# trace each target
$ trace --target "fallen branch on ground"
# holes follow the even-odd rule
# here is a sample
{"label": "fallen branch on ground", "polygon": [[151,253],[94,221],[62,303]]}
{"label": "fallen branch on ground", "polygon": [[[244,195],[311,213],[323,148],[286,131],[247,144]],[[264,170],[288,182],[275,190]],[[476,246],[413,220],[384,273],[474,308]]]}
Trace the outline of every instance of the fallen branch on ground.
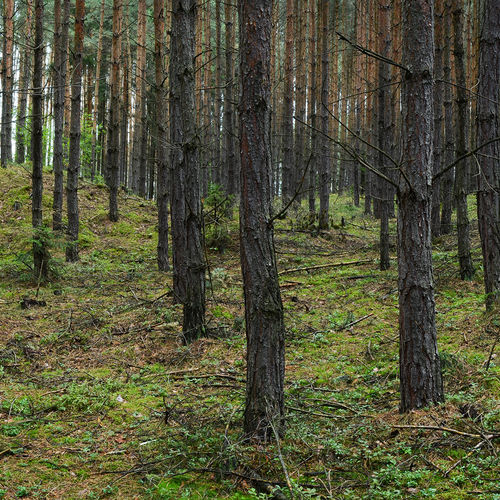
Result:
{"label": "fallen branch on ground", "polygon": [[341,267],[358,265],[370,263],[374,263],[373,259],[368,259],[370,260],[365,260],[346,262],[325,264],[312,266],[289,269],[281,271],[277,274],[280,276],[283,275],[297,272],[306,271],[316,270],[330,268]]}

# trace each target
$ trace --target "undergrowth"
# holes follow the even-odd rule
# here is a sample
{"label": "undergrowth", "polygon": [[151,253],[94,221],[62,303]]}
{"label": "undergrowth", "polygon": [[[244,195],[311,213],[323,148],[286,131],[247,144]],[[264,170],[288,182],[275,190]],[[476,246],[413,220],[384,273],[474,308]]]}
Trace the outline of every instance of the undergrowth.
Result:
{"label": "undergrowth", "polygon": [[[438,239],[434,251],[439,346],[446,387],[446,404],[401,416],[398,411],[398,359],[397,276],[395,254],[390,271],[380,272],[377,266],[378,222],[351,204],[350,198],[333,196],[332,231],[318,234],[304,208],[293,207],[293,216],[276,221],[276,249],[281,277],[287,340],[286,395],[287,428],[285,438],[266,447],[244,441],[241,430],[245,392],[245,350],[243,300],[239,267],[237,213],[230,219],[221,193],[216,190],[206,202],[208,249],[207,318],[212,335],[185,347],[180,338],[182,311],[170,297],[171,274],[156,272],[156,215],[154,203],[120,193],[120,222],[112,225],[106,217],[106,189],[88,184],[81,186],[81,260],[75,264],[63,263],[64,235],[50,234],[54,274],[49,282],[39,285],[30,273],[30,237],[29,174],[19,166],[0,171],[0,463],[0,498],[144,498],[148,499],[207,498],[271,498],[276,487],[282,498],[436,498],[441,499],[500,498],[498,444],[500,413],[500,367],[496,353],[499,325],[497,316],[484,313],[481,274],[468,283],[459,281],[454,234]],[[43,218],[49,227],[51,179],[46,175]],[[481,247],[473,230],[473,256],[479,267]],[[26,296],[46,304],[23,309],[19,305]],[[309,268],[338,262],[350,263],[342,267]],[[391,221],[391,235],[394,248],[395,226]]]}

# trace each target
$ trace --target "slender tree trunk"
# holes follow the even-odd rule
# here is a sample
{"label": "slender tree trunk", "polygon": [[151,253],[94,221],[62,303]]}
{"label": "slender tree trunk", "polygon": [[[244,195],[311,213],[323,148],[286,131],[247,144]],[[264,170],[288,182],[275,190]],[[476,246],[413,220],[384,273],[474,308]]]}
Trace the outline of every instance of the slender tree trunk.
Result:
{"label": "slender tree trunk", "polygon": [[[122,67],[122,90],[123,88],[121,103],[120,139],[120,158],[119,162],[120,168],[120,184],[123,186],[127,186],[128,168],[128,153],[129,149],[128,122],[129,114],[128,116],[130,98],[129,79],[129,73],[130,69],[128,63],[128,58],[124,56]],[[126,47],[124,48],[123,38],[122,40],[122,53],[126,53]]]}
{"label": "slender tree trunk", "polygon": [[43,37],[43,0],[35,0],[35,36],[32,110],[32,155],[33,168],[32,179],[32,224],[34,231],[33,245],[34,277],[35,281],[44,281],[48,275],[48,253],[43,236],[39,232],[42,226],[42,209],[43,177],[42,173],[43,165],[43,60],[44,56]]}
{"label": "slender tree trunk", "polygon": [[214,176],[213,175],[214,182],[218,185],[222,185],[221,174],[221,137],[220,139],[221,125],[222,95],[221,91],[222,79],[222,67],[221,44],[221,0],[216,0],[215,4],[216,30],[216,35],[215,39],[216,47],[216,59],[215,63],[216,67],[215,82],[214,120],[214,144],[215,148],[214,155],[214,163],[212,167]]}
{"label": "slender tree trunk", "polygon": [[156,150],[157,188],[158,222],[158,235],[157,258],[158,267],[160,271],[169,271],[168,248],[168,174],[166,124],[163,118],[165,115],[165,95],[163,83],[164,79],[164,37],[165,25],[164,0],[154,0],[155,55],[155,85],[156,128],[157,144]]}
{"label": "slender tree trunk", "polygon": [[213,144],[211,130],[212,119],[211,104],[213,102],[212,79],[211,61],[213,57],[211,47],[211,9],[210,2],[205,4],[204,15],[204,34],[203,52],[204,56],[203,73],[203,134],[204,144],[202,158],[202,196],[206,197],[208,190],[209,171],[210,167],[213,163],[214,154],[213,153]]}
{"label": "slender tree trunk", "polygon": [[[392,145],[391,108],[390,94],[391,72],[391,66],[379,61],[378,92],[378,144],[379,150],[378,157],[378,168],[390,177],[390,170],[386,164],[388,160],[381,152],[390,153]],[[390,266],[390,249],[389,226],[390,199],[389,184],[384,180],[379,178],[380,210],[380,270],[387,270]],[[390,0],[380,0],[378,21],[379,31],[379,53],[386,58],[391,58],[391,44],[392,46],[390,23],[391,18],[390,13]]]}
{"label": "slender tree trunk", "polygon": [[271,3],[265,0],[239,0],[240,26],[240,62],[241,96],[239,109],[241,129],[240,146],[241,168],[240,236],[241,260],[244,288],[247,347],[247,378],[244,426],[247,436],[266,442],[275,438],[273,431],[282,434],[284,426],[284,320],[273,243],[273,230],[270,221],[271,213],[270,168],[270,79]]}
{"label": "slender tree trunk", "polygon": [[14,31],[14,0],[3,0],[3,17],[4,25],[2,57],[2,116],[1,139],[1,150],[0,161],[1,167],[6,167],[8,162],[12,162],[12,128],[13,106],[13,53]]}
{"label": "slender tree trunk", "polygon": [[79,227],[78,184],[78,179],[80,166],[81,108],[82,76],[84,32],[85,0],[77,0],[75,7],[75,22],[73,71],[71,85],[71,112],[69,158],[66,192],[67,198],[68,220],[68,242],[66,248],[66,260],[69,262],[76,262],[79,258],[78,241]]}
{"label": "slender tree trunk", "polygon": [[27,107],[31,73],[31,69],[32,47],[33,43],[32,38],[32,22],[33,0],[27,0],[26,5],[26,15],[24,37],[25,47],[23,52],[21,69],[18,112],[18,120],[16,130],[16,155],[15,159],[16,163],[24,163],[26,147],[25,140],[25,133],[27,114]]}
{"label": "slender tree trunk", "polygon": [[433,80],[433,0],[406,0],[402,5],[403,53],[403,66],[412,69],[403,73],[402,95],[403,139],[404,176],[399,177],[398,240],[400,367],[400,388],[401,394],[400,411],[404,412],[442,402],[444,398],[439,357],[437,347],[432,269],[431,242],[431,205],[433,102],[432,94]]}
{"label": "slender tree trunk", "polygon": [[[434,67],[435,79],[433,99],[434,125],[433,148],[433,175],[437,174],[441,170],[442,160],[443,138],[442,134],[443,122],[443,83],[439,80],[443,80],[443,0],[437,0],[435,6],[435,42]],[[442,179],[438,179],[433,185],[431,226],[432,236],[437,238],[441,233],[440,206],[441,191],[440,188]]]}
{"label": "slender tree trunk", "polygon": [[306,182],[301,183],[303,175],[307,174],[304,170],[307,164],[304,153],[305,145],[305,130],[302,122],[306,120],[306,95],[307,61],[306,51],[307,41],[307,23],[309,15],[308,8],[308,0],[303,1],[295,0],[295,17],[298,27],[296,50],[296,115],[300,121],[295,122],[294,151],[295,156],[294,161],[294,179],[292,195],[297,191],[297,203],[303,198],[303,193]]}
{"label": "slender tree trunk", "polygon": [[99,33],[96,66],[96,70],[94,92],[94,105],[92,119],[92,143],[91,145],[92,149],[91,179],[93,182],[97,167],[97,156],[96,152],[97,138],[97,130],[99,103],[99,94],[103,47],[103,37],[105,5],[105,0],[101,0],[100,15]]}
{"label": "slender tree trunk", "polygon": [[199,148],[199,140],[196,129],[195,102],[194,46],[195,39],[196,0],[173,0],[170,79],[170,100],[172,193],[171,198],[173,263],[174,269],[174,295],[183,305],[183,333],[185,342],[190,342],[198,338],[204,333],[205,299],[205,270],[202,233],[202,219],[200,195]]}
{"label": "slender tree trunk", "polygon": [[54,69],[53,73],[54,91],[53,101],[54,111],[54,133],[53,156],[54,183],[53,204],[53,230],[62,230],[63,194],[63,161],[64,157],[63,150],[64,105],[66,73],[68,54],[65,50],[67,46],[70,10],[70,0],[63,0],[63,11],[61,14],[61,0],[55,0],[54,5],[54,16],[55,20],[54,25]]}
{"label": "slender tree trunk", "polygon": [[138,7],[137,49],[136,68],[135,98],[134,121],[133,144],[132,173],[132,190],[142,196],[145,196],[145,165],[146,151],[142,151],[142,142],[144,122],[144,107],[146,75],[145,69],[146,65],[146,0],[138,0]]}
{"label": "slender tree trunk", "polygon": [[311,5],[310,10],[309,47],[310,56],[309,100],[311,131],[310,141],[311,145],[309,173],[308,198],[309,214],[316,214],[315,198],[316,196],[316,190],[317,154],[317,104],[316,100],[317,92],[317,46],[318,42],[316,20],[316,0],[309,0]]}
{"label": "slender tree trunk", "polygon": [[[500,222],[497,216],[497,210],[498,190],[500,175],[498,160],[500,153],[498,142],[494,142],[483,148],[478,155],[480,166],[480,179],[477,200],[478,223],[482,247],[486,301],[486,307],[490,309],[500,304]],[[500,119],[498,101],[500,94],[500,6],[496,0],[484,0],[483,10],[481,18],[482,26],[479,47],[479,79],[477,111],[477,130],[476,139],[478,146],[500,135]]]}
{"label": "slender tree trunk", "polygon": [[108,138],[108,165],[109,177],[108,177],[110,196],[109,211],[109,219],[114,222],[118,221],[118,205],[117,201],[119,177],[119,124],[120,118],[119,114],[120,108],[120,71],[121,49],[122,13],[123,0],[113,0],[113,28],[112,51],[112,62],[110,86],[111,97],[110,110]]}
{"label": "slender tree trunk", "polygon": [[282,183],[283,199],[285,203],[292,197],[294,188],[292,180],[295,168],[294,164],[293,133],[293,116],[294,94],[293,88],[294,74],[293,54],[294,46],[294,0],[286,0],[286,18],[284,70],[283,105],[282,139],[283,161],[282,169],[283,175]]}
{"label": "slender tree trunk", "polygon": [[329,10],[330,2],[327,0],[319,0],[318,9],[321,22],[321,28],[320,32],[321,40],[321,97],[319,106],[321,121],[321,154],[319,160],[319,175],[320,181],[319,186],[320,198],[319,221],[319,229],[325,230],[329,228],[329,205],[330,183],[330,143],[326,136],[329,134],[328,125],[329,120],[328,115],[329,73],[329,53],[328,44],[329,22]]}
{"label": "slender tree trunk", "polygon": [[[444,163],[446,165],[452,163],[454,156],[455,142],[453,124],[453,111],[452,88],[451,84],[445,84],[443,96],[444,102],[444,126],[445,140]],[[453,197],[454,173],[452,169],[443,176],[442,183],[442,201],[441,224],[441,234],[449,234],[452,230],[452,224],[451,220],[453,208]],[[445,82],[451,82],[451,48],[452,44],[451,29],[451,0],[446,0],[445,3],[443,24],[444,26],[443,73]]]}
{"label": "slender tree trunk", "polygon": [[[466,93],[466,83],[463,32],[463,0],[453,0],[454,48],[453,52],[454,56],[455,78],[457,84],[456,91],[457,116],[456,129],[456,158],[460,157],[466,153],[466,126],[468,101]],[[474,275],[474,269],[471,256],[470,241],[470,226],[468,216],[467,194],[468,164],[467,160],[462,160],[456,167],[455,190],[455,196],[457,212],[458,254],[461,279],[466,280],[472,279]]]}
{"label": "slender tree trunk", "polygon": [[225,2],[225,42],[226,46],[225,69],[226,77],[224,99],[224,127],[224,172],[223,174],[225,181],[226,190],[228,194],[236,194],[236,183],[235,178],[236,172],[235,165],[236,161],[235,156],[233,121],[233,88],[234,84],[233,80],[234,74],[233,65],[234,25],[233,26],[232,6],[230,2]]}

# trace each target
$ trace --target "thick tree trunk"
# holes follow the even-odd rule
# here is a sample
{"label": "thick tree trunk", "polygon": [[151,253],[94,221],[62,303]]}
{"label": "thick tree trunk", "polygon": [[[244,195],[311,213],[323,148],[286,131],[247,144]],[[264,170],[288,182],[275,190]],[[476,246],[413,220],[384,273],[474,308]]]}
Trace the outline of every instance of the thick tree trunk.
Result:
{"label": "thick tree trunk", "polygon": [[82,76],[84,31],[85,0],[77,0],[75,7],[75,20],[73,62],[73,70],[71,84],[71,106],[69,159],[66,191],[67,199],[68,221],[68,242],[66,248],[66,259],[69,263],[79,260],[78,249],[79,221],[78,190],[78,180],[80,165],[80,145],[81,127],[80,123],[81,111]]}
{"label": "thick tree trunk", "polygon": [[[500,148],[498,142],[494,142],[483,148],[478,155],[480,167],[480,179],[477,200],[478,226],[481,238],[486,298],[486,305],[488,309],[500,305],[500,222],[497,216],[498,189],[500,177],[499,163]],[[500,135],[500,119],[498,101],[500,94],[500,6],[496,0],[485,0],[481,17],[482,23],[481,35],[479,45],[479,81],[477,111],[477,130],[476,139],[478,146]]]}
{"label": "thick tree trunk", "polygon": [[321,125],[320,129],[322,133],[320,140],[321,145],[319,163],[319,191],[320,197],[319,220],[319,229],[324,230],[329,229],[329,206],[330,184],[330,144],[327,136],[329,132],[328,102],[329,88],[329,50],[328,46],[329,20],[329,14],[330,2],[327,0],[319,0],[318,11],[321,27],[319,31],[321,38],[321,98],[318,105],[320,113]]}
{"label": "thick tree trunk", "polygon": [[26,5],[26,15],[24,35],[25,46],[22,58],[19,92],[18,119],[16,130],[16,154],[15,159],[16,163],[24,163],[25,159],[26,146],[25,139],[25,133],[27,114],[27,107],[31,73],[31,69],[32,47],[33,43],[32,38],[32,24],[33,0],[27,0]]}
{"label": "thick tree trunk", "polygon": [[[452,86],[447,83],[444,87],[443,100],[444,98],[444,128],[445,138],[444,165],[452,164],[454,157],[455,141],[454,137],[453,120],[453,111]],[[441,234],[449,234],[452,230],[453,193],[454,177],[454,173],[452,168],[443,176],[442,183],[442,189]],[[446,82],[451,82],[451,48],[452,44],[451,29],[451,0],[446,0],[445,4],[443,21],[444,25],[443,75]]]}
{"label": "thick tree trunk", "polygon": [[[453,0],[454,53],[455,80],[457,85],[456,90],[457,119],[456,124],[456,158],[462,157],[466,152],[467,107],[468,105],[465,69],[463,30],[463,0]],[[474,269],[471,256],[470,241],[470,226],[468,216],[467,189],[468,179],[468,160],[463,160],[456,166],[455,189],[455,196],[457,211],[458,254],[461,278],[466,281],[474,276]]]}
{"label": "thick tree trunk", "polygon": [[68,55],[66,51],[68,40],[68,36],[70,9],[70,0],[63,0],[63,10],[61,18],[61,0],[55,0],[54,5],[54,69],[53,73],[54,91],[53,99],[54,115],[54,132],[53,155],[54,184],[53,203],[53,230],[62,230],[63,194],[63,162],[64,156],[63,147],[64,103],[66,74]]}
{"label": "thick tree trunk", "polygon": [[239,111],[241,128],[240,146],[241,170],[240,237],[242,270],[244,286],[247,346],[247,377],[244,425],[246,435],[265,442],[275,438],[273,432],[282,433],[284,425],[284,320],[273,243],[273,230],[270,221],[271,214],[270,169],[270,76],[271,2],[264,0],[239,0],[240,26],[240,61],[241,95]]}
{"label": "thick tree trunk", "polygon": [[185,342],[190,342],[200,337],[205,332],[205,270],[202,231],[202,219],[200,195],[199,148],[199,140],[196,129],[195,102],[194,47],[195,38],[196,0],[174,0],[173,5],[170,78],[170,100],[172,193],[171,198],[173,263],[174,269],[174,295],[183,305],[183,333]]}
{"label": "thick tree trunk", "polygon": [[35,36],[32,109],[32,132],[31,136],[33,172],[32,177],[32,224],[34,231],[33,245],[34,277],[35,281],[44,281],[48,274],[48,253],[43,235],[39,232],[42,226],[42,207],[43,177],[42,173],[43,163],[43,60],[44,56],[43,37],[43,0],[35,0]]}
{"label": "thick tree trunk", "polygon": [[1,148],[0,163],[1,167],[6,167],[8,162],[12,162],[12,128],[13,106],[13,53],[14,31],[14,0],[3,0],[3,19],[4,23],[3,30],[2,67],[2,115],[1,138]]}
{"label": "thick tree trunk", "polygon": [[108,138],[108,153],[107,157],[108,167],[108,180],[110,195],[109,202],[109,219],[114,222],[118,221],[118,205],[117,201],[119,178],[119,160],[120,108],[120,75],[122,12],[123,0],[113,0],[113,28],[112,51],[112,63],[110,85],[110,89],[111,95]]}
{"label": "thick tree trunk", "polygon": [[[433,98],[434,126],[433,147],[433,175],[437,174],[441,169],[442,161],[443,135],[442,137],[443,117],[443,83],[439,80],[443,80],[443,0],[437,0],[435,7],[435,43],[434,66],[435,80]],[[437,238],[441,233],[440,206],[441,189],[440,191],[441,179],[433,183],[431,226],[432,236]]]}
{"label": "thick tree trunk", "polygon": [[165,25],[164,0],[154,0],[155,55],[155,85],[156,129],[157,142],[156,153],[157,183],[158,227],[157,263],[160,271],[169,271],[168,248],[168,170],[166,124],[164,119],[165,113],[165,93],[163,84],[164,78],[164,39]]}
{"label": "thick tree trunk", "polygon": [[404,176],[400,174],[399,185],[398,235],[399,291],[400,383],[401,398],[399,411],[403,412],[442,402],[444,398],[439,358],[437,348],[431,250],[431,206],[433,102],[433,0],[407,0],[402,5],[403,53],[403,65],[410,70],[403,72],[402,99],[402,147]]}

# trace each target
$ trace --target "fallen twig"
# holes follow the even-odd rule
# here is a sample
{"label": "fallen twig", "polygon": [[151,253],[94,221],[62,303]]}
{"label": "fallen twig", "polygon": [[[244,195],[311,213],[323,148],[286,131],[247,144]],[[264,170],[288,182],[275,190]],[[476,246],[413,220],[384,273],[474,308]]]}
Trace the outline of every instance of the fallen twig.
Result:
{"label": "fallen twig", "polygon": [[374,315],[374,313],[371,313],[366,315],[339,328],[338,331],[341,331],[350,328],[355,325],[368,318]]}
{"label": "fallen twig", "polygon": [[452,466],[445,471],[443,475],[446,477],[457,467],[464,461],[481,448],[481,447],[488,441],[484,440],[478,443],[470,452],[459,460],[455,462]]}
{"label": "fallen twig", "polygon": [[433,430],[452,433],[458,435],[474,438],[482,438],[486,437],[489,439],[494,439],[500,437],[500,434],[492,434],[485,436],[480,435],[482,434],[474,434],[465,432],[450,428],[437,426],[425,425],[392,425],[393,428],[408,429]]}
{"label": "fallen twig", "polygon": [[365,260],[346,262],[325,264],[305,267],[300,267],[291,269],[287,269],[279,272],[278,275],[288,274],[297,272],[315,270],[329,268],[349,266],[360,265],[362,264],[373,263],[373,259],[368,259],[370,260]]}

